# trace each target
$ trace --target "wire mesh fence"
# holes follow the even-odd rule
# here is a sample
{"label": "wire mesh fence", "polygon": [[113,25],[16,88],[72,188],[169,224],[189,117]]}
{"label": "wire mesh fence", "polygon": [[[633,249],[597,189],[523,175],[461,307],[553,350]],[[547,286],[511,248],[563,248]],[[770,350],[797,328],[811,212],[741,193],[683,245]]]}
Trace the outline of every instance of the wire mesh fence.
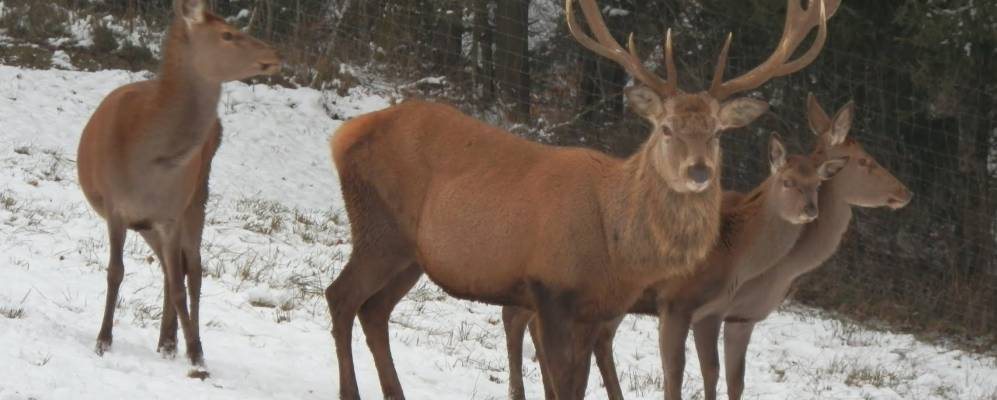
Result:
{"label": "wire mesh fence", "polygon": [[[814,93],[827,108],[835,109],[854,99],[858,105],[852,136],[916,193],[913,203],[901,211],[859,209],[837,255],[818,271],[801,279],[795,299],[914,332],[937,333],[994,348],[997,319],[997,259],[994,252],[997,173],[997,75],[993,64],[997,56],[997,4],[960,6],[955,2],[928,0],[846,2],[830,22],[830,41],[816,62],[800,73],[773,80],[752,94],[772,103],[771,112],[750,127],[724,135],[724,188],[743,191],[762,181],[767,173],[765,145],[769,132],[779,132],[796,152],[809,152],[815,140],[806,125],[805,104],[807,93]],[[625,157],[645,139],[649,128],[625,108],[622,93],[630,78],[616,65],[594,56],[573,41],[564,23],[562,0],[212,0],[212,8],[231,21],[278,45],[288,58],[287,82],[332,90],[375,84],[392,87],[407,96],[445,100],[476,116],[533,139],[554,144],[587,146]],[[706,87],[726,31],[735,33],[727,76],[749,71],[772,52],[781,33],[785,0],[760,0],[733,3],[717,0],[602,0],[608,26],[620,42],[632,31],[648,64],[659,68],[664,30],[673,29],[681,86],[691,92]],[[136,18],[163,28],[171,15],[170,0],[64,0],[68,9]]]}

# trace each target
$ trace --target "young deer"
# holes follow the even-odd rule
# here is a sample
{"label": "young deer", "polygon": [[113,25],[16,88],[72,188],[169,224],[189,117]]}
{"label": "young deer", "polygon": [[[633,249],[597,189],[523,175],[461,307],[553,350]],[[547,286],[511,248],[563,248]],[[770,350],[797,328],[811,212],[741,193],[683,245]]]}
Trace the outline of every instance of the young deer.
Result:
{"label": "young deer", "polygon": [[[788,156],[781,142],[774,135],[770,141],[769,152],[772,175],[746,197],[724,207],[722,214],[722,226],[720,238],[708,256],[700,263],[694,274],[660,282],[647,290],[629,312],[658,315],[660,319],[661,347],[666,383],[666,399],[681,399],[681,386],[684,363],[685,338],[692,322],[716,313],[716,307],[728,304],[738,284],[760,274],[789,252],[805,224],[818,217],[817,195],[820,184],[834,176],[847,162],[847,156],[824,161],[812,157]],[[596,359],[611,400],[623,399],[612,356],[612,339],[622,318],[604,323],[595,345]],[[503,314],[507,318],[506,331],[510,346],[510,382],[513,398],[522,398],[521,357],[512,358],[522,353],[522,340],[528,317],[521,315]]]}
{"label": "young deer", "polygon": [[820,106],[814,96],[808,97],[808,117],[812,131],[819,137],[814,155],[822,157],[849,157],[850,161],[839,174],[822,187],[819,197],[820,218],[807,225],[791,251],[772,268],[741,286],[735,294],[734,300],[721,319],[708,320],[694,326],[696,343],[703,370],[707,400],[715,398],[719,369],[717,343],[722,321],[724,325],[724,355],[729,400],[741,399],[744,387],[745,355],[755,323],[764,319],[782,303],[796,278],[817,268],[835,253],[850,222],[852,215],[851,206],[875,208],[887,207],[895,210],[907,206],[913,194],[895,177],[866,152],[860,144],[847,136],[851,127],[854,110],[853,102],[848,103],[831,119]]}
{"label": "young deer", "polygon": [[[203,358],[198,321],[201,274],[200,246],[208,191],[208,180],[211,161],[220,143],[222,130],[217,114],[217,108],[223,82],[279,72],[281,59],[273,48],[227,24],[220,18],[205,10],[205,0],[175,0],[174,7],[176,15],[165,41],[163,61],[158,79],[129,84],[116,89],[103,100],[84,129],[78,151],[78,169],[80,185],[89,203],[107,223],[110,246],[105,311],[95,350],[101,355],[111,347],[114,311],[123,274],[122,250],[127,228],[138,231],[157,255],[164,272],[164,307],[158,351],[171,358],[176,352],[177,317],[183,330],[188,356],[194,365],[203,370]],[[189,282],[190,309],[188,314],[184,280],[185,275]],[[207,373],[199,371],[196,375],[203,378]]]}
{"label": "young deer", "polygon": [[[628,52],[610,34],[594,0],[581,0],[581,7],[596,39],[581,32],[575,20],[572,0],[566,0],[568,23],[573,36],[585,47],[620,64],[642,84],[625,92],[634,110],[652,124],[652,135],[635,155],[623,161],[591,150],[549,147],[526,141],[441,105],[413,101],[351,120],[340,128],[330,144],[352,229],[354,250],[347,265],[326,291],[339,366],[341,399],[359,399],[352,354],[351,329],[358,314],[372,352],[385,399],[405,398],[390,353],[387,322],[392,308],[425,271],[434,282],[455,297],[534,309],[555,392],[561,400],[580,398],[573,390],[587,378],[595,331],[603,322],[624,313],[648,285],[666,278],[687,275],[712,247],[719,232],[721,192],[719,186],[719,132],[747,125],[768,110],[765,102],[746,98],[724,101],[735,93],[751,90],[771,79],[800,70],[816,58],[827,37],[825,8],[814,6],[804,15],[793,15],[778,49],[762,65],[731,81],[722,78],[730,41],[723,48],[711,90],[687,95],[678,88],[670,35],[665,43],[666,80],[643,67],[632,40]],[[789,60],[806,34],[820,26],[814,45],[798,59]]]}

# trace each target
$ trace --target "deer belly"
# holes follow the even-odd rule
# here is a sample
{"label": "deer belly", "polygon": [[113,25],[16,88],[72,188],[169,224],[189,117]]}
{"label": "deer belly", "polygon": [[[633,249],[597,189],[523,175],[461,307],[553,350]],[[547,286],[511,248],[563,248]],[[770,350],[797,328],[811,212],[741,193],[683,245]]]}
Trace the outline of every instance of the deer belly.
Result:
{"label": "deer belly", "polygon": [[521,291],[528,257],[537,241],[535,237],[535,220],[531,221],[530,209],[514,202],[486,205],[488,195],[480,192],[470,193],[463,191],[463,195],[443,194],[427,197],[427,203],[434,206],[425,208],[421,216],[417,233],[418,261],[431,279],[446,290],[459,297],[479,299],[485,301],[505,298]]}

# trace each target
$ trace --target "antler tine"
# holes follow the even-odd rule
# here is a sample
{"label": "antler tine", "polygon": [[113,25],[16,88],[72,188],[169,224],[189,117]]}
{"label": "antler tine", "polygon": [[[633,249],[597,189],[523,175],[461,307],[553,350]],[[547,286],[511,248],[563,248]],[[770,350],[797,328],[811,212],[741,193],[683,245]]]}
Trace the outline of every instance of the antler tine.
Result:
{"label": "antler tine", "polygon": [[726,69],[729,49],[732,41],[733,32],[727,34],[727,37],[725,43],[721,50],[715,69],[711,87],[717,87],[723,83],[723,76]]}
{"label": "antler tine", "polygon": [[583,13],[589,26],[595,37],[594,39],[583,32],[580,28],[575,17],[573,4],[575,0],[565,0],[565,12],[570,33],[582,46],[605,58],[612,60],[621,66],[636,79],[657,91],[668,96],[674,95],[677,91],[676,86],[669,75],[669,81],[664,80],[644,67],[637,53],[632,34],[628,44],[629,52],[625,50],[610,34],[599,9],[593,0],[580,0]]}
{"label": "antler tine", "polygon": [[[822,50],[827,38],[827,20],[840,4],[840,0],[809,0],[807,10],[801,9],[800,0],[788,0],[787,5],[786,19],[782,36],[777,47],[769,58],[752,70],[727,82],[715,79],[709,93],[716,98],[722,100],[736,93],[754,89],[773,78],[797,72],[813,62]],[[802,42],[815,27],[819,27],[817,36],[810,48],[799,59],[789,60]],[[831,13],[828,13],[827,1],[832,2]],[[721,54],[721,61],[726,65],[726,54]],[[714,77],[723,73],[716,71]]]}

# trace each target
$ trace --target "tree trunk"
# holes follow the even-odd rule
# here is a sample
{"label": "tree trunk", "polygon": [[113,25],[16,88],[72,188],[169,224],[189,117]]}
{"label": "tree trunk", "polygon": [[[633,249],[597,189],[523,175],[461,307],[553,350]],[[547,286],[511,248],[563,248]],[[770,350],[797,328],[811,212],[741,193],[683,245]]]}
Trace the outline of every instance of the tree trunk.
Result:
{"label": "tree trunk", "polygon": [[496,68],[495,72],[497,87],[502,101],[506,106],[511,120],[518,123],[524,123],[529,120],[530,106],[530,72],[528,38],[528,26],[529,0],[497,0],[495,54]]}

